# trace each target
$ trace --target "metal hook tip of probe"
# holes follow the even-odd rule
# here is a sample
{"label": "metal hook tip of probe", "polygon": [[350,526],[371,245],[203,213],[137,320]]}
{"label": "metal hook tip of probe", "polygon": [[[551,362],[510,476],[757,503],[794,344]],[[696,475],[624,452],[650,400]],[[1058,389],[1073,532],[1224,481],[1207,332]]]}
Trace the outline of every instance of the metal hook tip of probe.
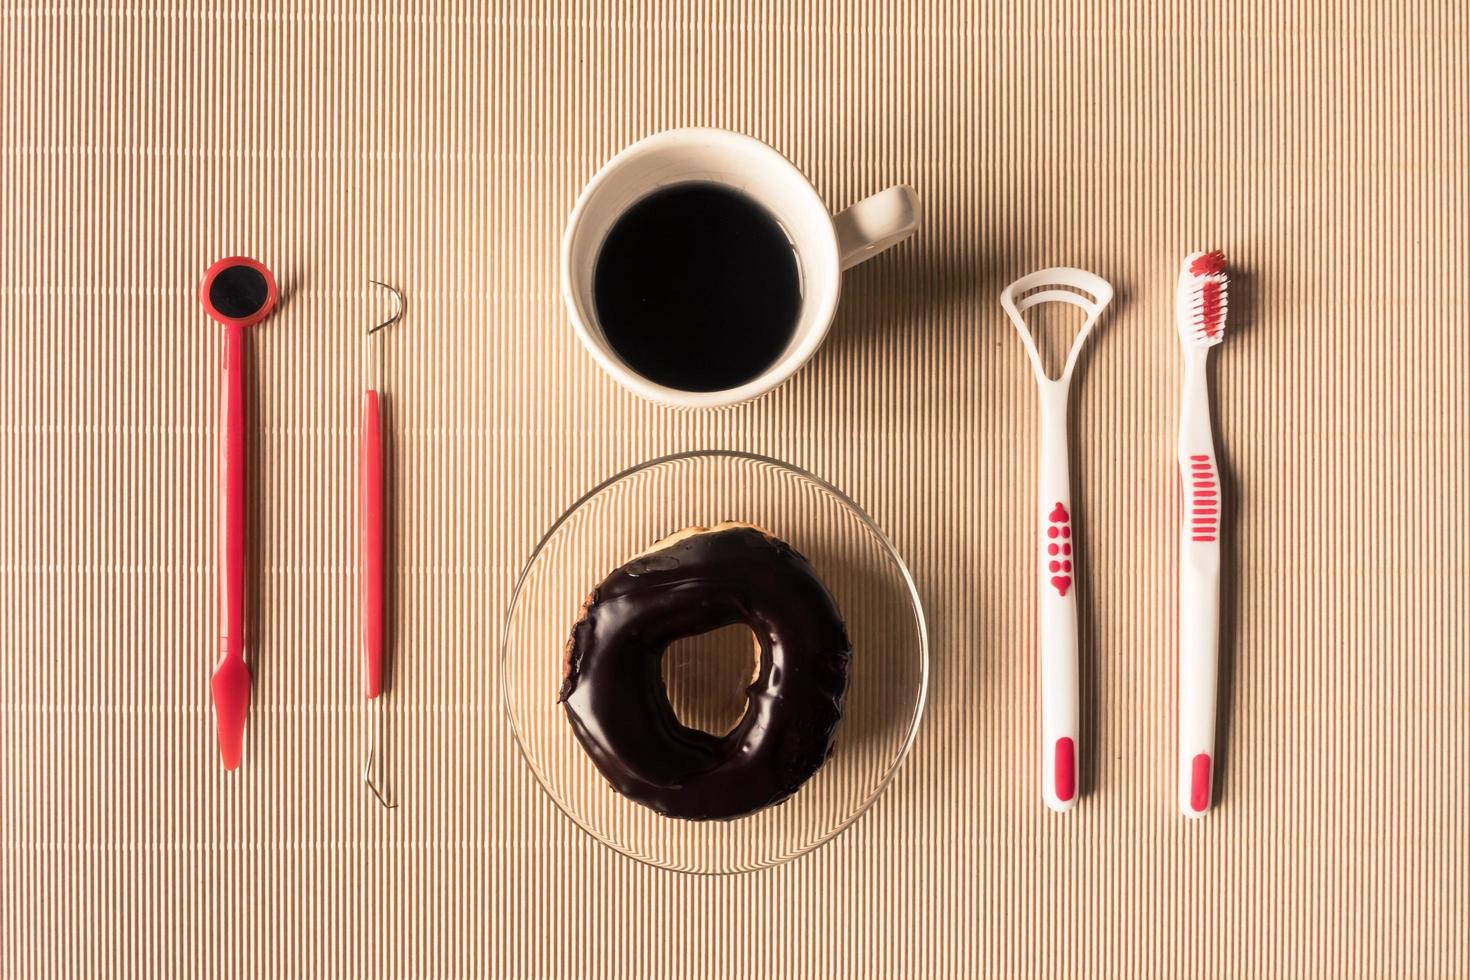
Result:
{"label": "metal hook tip of probe", "polygon": [[383,697],[380,693],[371,709],[371,726],[373,730],[370,734],[368,752],[362,775],[363,780],[383,807],[387,809],[397,808],[398,804],[392,801],[384,788],[380,787],[378,779],[374,775],[375,762],[380,770],[382,766],[382,761],[379,755],[380,729],[380,718],[382,711]]}
{"label": "metal hook tip of probe", "polygon": [[366,332],[370,336],[402,319],[404,313],[405,303],[404,297],[400,290],[384,282],[370,279],[369,282],[391,292],[395,298],[395,311],[391,317],[379,323]]}

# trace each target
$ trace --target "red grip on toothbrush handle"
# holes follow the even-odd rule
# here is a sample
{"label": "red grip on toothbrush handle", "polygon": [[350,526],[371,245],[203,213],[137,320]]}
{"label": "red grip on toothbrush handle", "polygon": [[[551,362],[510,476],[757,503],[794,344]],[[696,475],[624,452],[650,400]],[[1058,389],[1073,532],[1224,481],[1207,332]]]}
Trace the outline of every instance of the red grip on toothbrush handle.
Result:
{"label": "red grip on toothbrush handle", "polygon": [[383,473],[379,399],[377,391],[369,389],[363,393],[360,432],[359,489],[360,601],[365,696],[370,700],[380,696],[382,689],[383,640]]}

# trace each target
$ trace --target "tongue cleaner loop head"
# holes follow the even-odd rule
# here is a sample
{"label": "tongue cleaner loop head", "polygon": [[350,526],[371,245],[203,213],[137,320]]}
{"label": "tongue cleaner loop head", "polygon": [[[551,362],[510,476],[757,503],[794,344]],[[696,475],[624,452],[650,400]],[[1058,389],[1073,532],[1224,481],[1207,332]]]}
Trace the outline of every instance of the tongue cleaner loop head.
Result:
{"label": "tongue cleaner loop head", "polygon": [[[1053,267],[1029,274],[1013,282],[1002,291],[1000,298],[1001,305],[1016,328],[1033,367],[1038,383],[1060,382],[1065,385],[1069,381],[1077,359],[1089,333],[1113,297],[1113,287],[1102,278],[1084,270],[1068,267]],[[1085,322],[1075,336],[1061,376],[1053,380],[1047,373],[1037,350],[1033,336],[1022,315],[1028,309],[1047,302],[1066,303],[1080,308],[1086,316]]]}

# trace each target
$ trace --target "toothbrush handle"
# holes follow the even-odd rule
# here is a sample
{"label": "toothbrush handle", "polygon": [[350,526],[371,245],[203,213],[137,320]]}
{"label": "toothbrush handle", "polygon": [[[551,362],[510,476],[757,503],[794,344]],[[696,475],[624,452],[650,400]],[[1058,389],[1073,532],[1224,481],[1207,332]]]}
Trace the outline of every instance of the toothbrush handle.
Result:
{"label": "toothbrush handle", "polygon": [[251,687],[251,675],[244,659],[246,522],[244,385],[243,374],[243,328],[236,325],[226,326],[220,368],[220,402],[217,571],[220,656],[211,683],[215,708],[219,748],[225,769],[237,769],[240,763],[244,727]]}
{"label": "toothbrush handle", "polygon": [[364,694],[370,700],[378,697],[382,690],[383,642],[383,582],[384,578],[383,531],[383,475],[379,396],[377,390],[367,389],[363,395],[360,426],[359,485],[360,606],[363,664]]}
{"label": "toothbrush handle", "polygon": [[1075,548],[1066,427],[1067,403],[1064,385],[1042,391],[1042,449],[1039,479],[1039,511],[1038,578],[1039,609],[1042,772],[1043,797],[1048,807],[1061,813],[1072,808],[1077,794],[1079,707],[1078,634]]}
{"label": "toothbrush handle", "polygon": [[1192,818],[1207,812],[1212,798],[1218,677],[1220,546],[1222,500],[1209,411],[1203,355],[1187,364],[1181,415],[1179,462],[1182,491],[1180,539],[1180,620],[1178,798],[1181,811]]}

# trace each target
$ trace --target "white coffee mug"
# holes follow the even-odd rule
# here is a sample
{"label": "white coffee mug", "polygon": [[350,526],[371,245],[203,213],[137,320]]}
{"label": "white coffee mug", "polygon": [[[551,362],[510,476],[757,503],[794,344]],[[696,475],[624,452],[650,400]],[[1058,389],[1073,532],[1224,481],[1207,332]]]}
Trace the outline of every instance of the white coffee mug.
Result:
{"label": "white coffee mug", "polygon": [[[606,163],[583,190],[571,214],[562,246],[562,286],[564,299],[578,337],[601,366],[620,383],[641,396],[676,407],[697,408],[731,405],[759,396],[784,382],[812,356],[830,329],[841,290],[841,272],[881,252],[912,234],[919,224],[919,203],[911,188],[895,185],[832,216],[805,175],[773,148],[751,137],[718,129],[688,128],[657,133],[629,146]],[[798,261],[802,301],[791,342],[769,369],[745,384],[721,391],[686,391],[653,382],[631,369],[608,343],[599,324],[594,297],[595,267],[602,244],[615,223],[631,206],[659,188],[690,182],[716,183],[732,187],[763,206],[783,227]]]}

